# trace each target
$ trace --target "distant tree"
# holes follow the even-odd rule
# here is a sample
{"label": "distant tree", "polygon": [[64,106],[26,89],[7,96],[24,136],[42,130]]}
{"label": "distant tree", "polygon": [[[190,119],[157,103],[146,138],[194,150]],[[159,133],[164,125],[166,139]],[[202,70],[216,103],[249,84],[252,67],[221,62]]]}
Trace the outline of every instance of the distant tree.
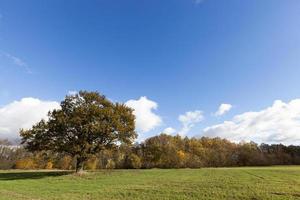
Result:
{"label": "distant tree", "polygon": [[36,165],[33,159],[31,158],[23,158],[25,159],[17,160],[16,163],[15,168],[18,169],[35,169],[36,167]]}
{"label": "distant tree", "polygon": [[48,170],[53,168],[53,163],[50,161],[48,161],[45,167],[45,169],[49,169]]}
{"label": "distant tree", "polygon": [[92,156],[94,157],[89,158],[87,162],[86,160],[85,169],[90,170],[95,170],[97,169],[97,165],[99,161],[96,156]]}
{"label": "distant tree", "polygon": [[133,153],[129,153],[131,154],[125,156],[124,163],[124,168],[134,169],[138,169],[141,168],[142,162],[141,164],[141,160],[139,156]]}
{"label": "distant tree", "polygon": [[134,119],[133,110],[123,104],[117,103],[113,103],[104,96],[96,92],[81,91],[77,94],[67,96],[61,103],[61,108],[48,113],[49,118],[47,121],[42,120],[38,123],[28,130],[21,130],[20,134],[22,138],[22,142],[27,150],[32,151],[48,150],[59,153],[64,153],[71,156],[76,159],[76,172],[82,171],[85,160],[86,161],[93,155],[106,149],[111,149],[119,144],[131,144],[136,137]]}
{"label": "distant tree", "polygon": [[106,169],[114,169],[115,167],[115,162],[111,159],[109,159],[106,165]]}
{"label": "distant tree", "polygon": [[65,155],[61,157],[60,157],[57,163],[57,166],[59,169],[68,170],[72,169],[72,164],[73,160],[71,156]]}

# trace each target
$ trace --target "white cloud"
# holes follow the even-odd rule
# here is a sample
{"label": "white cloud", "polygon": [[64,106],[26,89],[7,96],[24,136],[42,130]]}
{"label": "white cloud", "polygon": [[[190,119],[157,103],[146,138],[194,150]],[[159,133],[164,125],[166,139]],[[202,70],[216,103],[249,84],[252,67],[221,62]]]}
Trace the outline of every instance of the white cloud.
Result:
{"label": "white cloud", "polygon": [[74,95],[78,94],[78,91],[68,91],[68,95],[74,96]]}
{"label": "white cloud", "polygon": [[300,99],[296,99],[286,103],[280,100],[275,101],[272,106],[257,112],[247,112],[236,116],[230,121],[225,121],[221,124],[219,124],[205,128],[203,132],[204,135],[214,137],[218,136],[220,137],[229,139],[236,142],[244,140],[247,141],[254,141],[258,143],[273,143],[296,144],[300,145]]}
{"label": "white cloud", "polygon": [[34,124],[41,120],[42,118],[46,118],[48,111],[59,107],[59,103],[54,101],[44,101],[34,98],[23,98],[19,101],[15,101],[0,108],[0,138],[5,138],[14,139],[19,137],[19,130],[24,127],[25,129],[29,128]]}
{"label": "white cloud", "polygon": [[130,100],[125,103],[128,106],[134,109],[134,114],[136,117],[136,128],[138,132],[144,133],[149,131],[162,124],[162,120],[160,116],[154,113],[153,110],[156,110],[158,106],[156,102],[150,100],[146,97],[144,96],[137,100]]}
{"label": "white cloud", "polygon": [[203,112],[199,110],[194,110],[196,111],[191,111],[187,112],[183,115],[179,115],[178,119],[182,124],[182,128],[179,132],[180,135],[185,136],[190,130],[190,129],[194,127],[195,125],[196,124],[200,122],[204,119],[203,114]]}
{"label": "white cloud", "polygon": [[220,105],[217,112],[216,111],[215,116],[221,116],[230,111],[232,107],[232,106],[233,105],[224,103]]}
{"label": "white cloud", "polygon": [[174,128],[170,127],[166,128],[165,128],[162,133],[169,134],[170,135],[175,133],[176,131]]}
{"label": "white cloud", "polygon": [[13,64],[23,68],[27,71],[26,72],[31,74],[32,72],[28,66],[26,62],[19,58],[6,52],[2,52],[1,55],[5,57],[13,63]]}

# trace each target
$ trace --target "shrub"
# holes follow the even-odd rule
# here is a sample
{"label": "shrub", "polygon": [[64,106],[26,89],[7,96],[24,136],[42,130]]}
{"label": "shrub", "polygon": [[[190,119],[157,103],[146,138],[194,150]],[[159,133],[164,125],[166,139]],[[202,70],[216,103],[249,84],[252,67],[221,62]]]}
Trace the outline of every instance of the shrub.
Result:
{"label": "shrub", "polygon": [[72,163],[73,159],[69,156],[63,156],[63,157],[60,161],[58,165],[60,165],[57,167],[64,170],[68,170],[72,169]]}
{"label": "shrub", "polygon": [[96,170],[97,168],[97,163],[99,162],[97,158],[95,157],[91,158],[86,162],[86,167],[84,167],[88,170]]}
{"label": "shrub", "polygon": [[45,167],[45,169],[49,169],[49,170],[53,168],[53,163],[50,161],[48,161]]}
{"label": "shrub", "polygon": [[115,162],[111,159],[109,159],[106,165],[106,169],[114,169],[115,167]]}
{"label": "shrub", "polygon": [[36,167],[35,163],[34,163],[33,159],[29,158],[25,158],[17,161],[16,162],[15,168],[18,169],[35,169]]}
{"label": "shrub", "polygon": [[130,168],[137,169],[141,168],[142,164],[141,159],[135,154],[131,154],[127,156],[126,155],[125,162],[125,168]]}

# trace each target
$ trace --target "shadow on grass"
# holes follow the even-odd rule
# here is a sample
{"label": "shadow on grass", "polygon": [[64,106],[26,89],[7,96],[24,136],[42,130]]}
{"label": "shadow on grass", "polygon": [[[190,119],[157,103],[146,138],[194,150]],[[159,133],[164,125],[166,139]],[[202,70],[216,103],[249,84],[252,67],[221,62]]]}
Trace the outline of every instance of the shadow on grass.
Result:
{"label": "shadow on grass", "polygon": [[65,171],[31,171],[25,172],[27,171],[17,172],[10,172],[10,171],[8,172],[0,173],[0,181],[18,180],[33,179],[39,179],[49,177],[55,177],[67,175],[72,173],[73,172]]}

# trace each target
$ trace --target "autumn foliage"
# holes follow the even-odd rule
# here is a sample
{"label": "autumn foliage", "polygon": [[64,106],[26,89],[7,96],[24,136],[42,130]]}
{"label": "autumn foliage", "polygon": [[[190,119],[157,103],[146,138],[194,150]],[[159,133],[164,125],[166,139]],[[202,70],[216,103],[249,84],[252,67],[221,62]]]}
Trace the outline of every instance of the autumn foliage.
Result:
{"label": "autumn foliage", "polygon": [[[300,146],[287,146],[280,144],[263,144],[259,145],[253,142],[235,143],[219,138],[191,138],[161,134],[147,139],[143,142],[130,145],[122,144],[113,149],[107,149],[97,153],[86,161],[84,169],[88,170],[105,169],[116,169],[163,168],[190,168],[213,167],[250,166],[285,165],[300,165]],[[22,148],[15,149],[2,146],[0,149],[0,163],[5,163],[5,165],[0,165],[1,169],[15,168],[22,169],[56,169],[71,170],[76,168],[76,159],[66,155],[47,151],[36,153],[31,153]]]}

